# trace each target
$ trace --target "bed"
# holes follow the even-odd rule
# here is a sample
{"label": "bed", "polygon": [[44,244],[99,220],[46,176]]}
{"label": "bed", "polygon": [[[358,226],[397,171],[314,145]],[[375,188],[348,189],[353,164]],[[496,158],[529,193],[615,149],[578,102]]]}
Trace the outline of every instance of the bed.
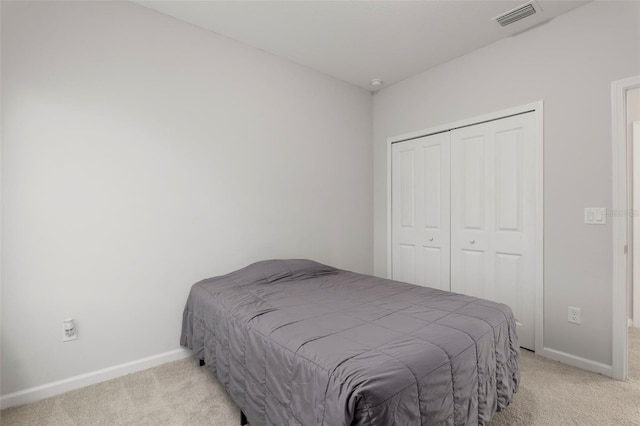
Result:
{"label": "bed", "polygon": [[266,425],[482,425],[488,423],[496,412],[508,406],[517,390],[520,376],[520,357],[513,314],[506,305],[472,297],[341,270],[308,260],[269,260],[256,263],[224,276],[203,280],[192,286],[183,315],[181,342],[211,369],[253,426]]}

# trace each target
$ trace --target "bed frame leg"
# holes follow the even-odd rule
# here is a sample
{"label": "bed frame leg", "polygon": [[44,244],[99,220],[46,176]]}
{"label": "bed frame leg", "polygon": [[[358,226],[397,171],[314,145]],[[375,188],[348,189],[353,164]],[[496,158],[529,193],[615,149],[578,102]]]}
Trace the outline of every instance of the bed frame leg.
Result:
{"label": "bed frame leg", "polygon": [[248,423],[247,419],[243,411],[241,409],[241,412],[240,425],[243,426],[247,425]]}
{"label": "bed frame leg", "polygon": [[202,359],[200,359],[199,362],[199,366],[201,367],[205,365],[205,361]]}

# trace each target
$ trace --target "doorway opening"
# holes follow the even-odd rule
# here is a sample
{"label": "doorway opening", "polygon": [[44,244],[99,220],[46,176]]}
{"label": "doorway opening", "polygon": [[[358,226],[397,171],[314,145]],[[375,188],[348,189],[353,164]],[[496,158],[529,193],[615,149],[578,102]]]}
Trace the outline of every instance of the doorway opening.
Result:
{"label": "doorway opening", "polygon": [[628,374],[629,348],[629,329],[631,325],[640,326],[640,302],[637,306],[635,301],[640,299],[640,223],[640,75],[612,83],[613,200],[613,207],[610,213],[613,218],[613,277],[612,360],[612,369],[613,377],[620,380],[625,380]]}

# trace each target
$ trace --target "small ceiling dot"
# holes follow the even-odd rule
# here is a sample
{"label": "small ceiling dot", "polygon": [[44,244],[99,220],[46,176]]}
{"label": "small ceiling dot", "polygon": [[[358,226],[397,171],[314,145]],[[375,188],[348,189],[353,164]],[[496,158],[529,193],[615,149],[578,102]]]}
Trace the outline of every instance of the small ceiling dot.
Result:
{"label": "small ceiling dot", "polygon": [[375,78],[370,81],[370,85],[374,87],[381,87],[379,86],[383,85],[383,81],[381,79]]}

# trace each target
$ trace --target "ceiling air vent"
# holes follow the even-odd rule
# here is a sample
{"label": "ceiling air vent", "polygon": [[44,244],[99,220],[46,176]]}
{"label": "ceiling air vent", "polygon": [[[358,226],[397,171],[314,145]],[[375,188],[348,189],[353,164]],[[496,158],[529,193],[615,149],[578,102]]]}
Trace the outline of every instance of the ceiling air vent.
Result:
{"label": "ceiling air vent", "polygon": [[539,6],[534,2],[530,2],[509,11],[492,19],[497,21],[500,25],[504,27],[516,22],[527,17],[537,13],[539,10]]}

